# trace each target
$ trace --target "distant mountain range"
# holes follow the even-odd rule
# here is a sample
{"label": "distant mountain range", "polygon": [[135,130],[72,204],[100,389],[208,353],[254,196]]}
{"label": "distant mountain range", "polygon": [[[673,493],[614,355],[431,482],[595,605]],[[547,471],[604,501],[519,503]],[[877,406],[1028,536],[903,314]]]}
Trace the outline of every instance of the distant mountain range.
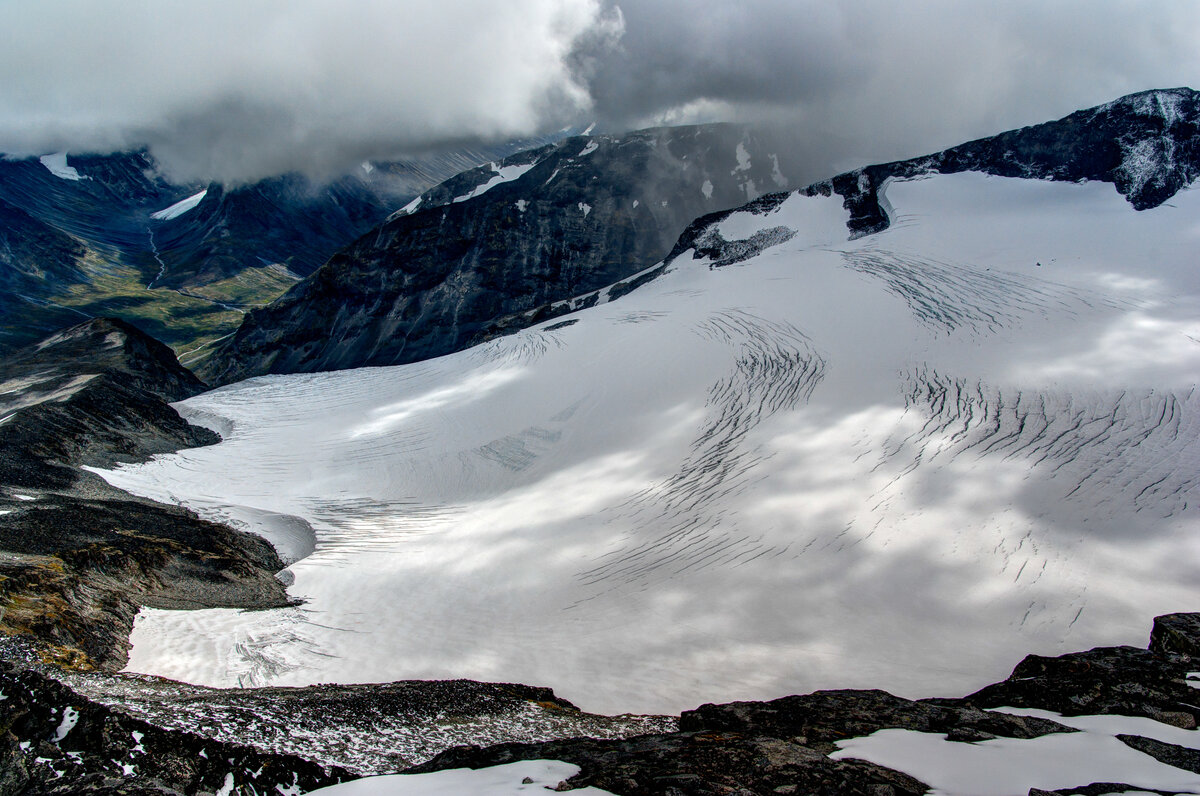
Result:
{"label": "distant mountain range", "polygon": [[321,184],[294,173],[239,186],[176,184],[164,177],[147,151],[99,155],[60,153],[34,158],[0,160],[0,351],[12,349],[87,318],[108,315],[124,318],[195,359],[207,353],[203,345],[235,329],[247,309],[267,303],[322,264],[333,253],[383,221],[392,212],[431,186],[477,164],[556,139],[552,136],[434,153],[401,161],[364,163],[351,174]]}

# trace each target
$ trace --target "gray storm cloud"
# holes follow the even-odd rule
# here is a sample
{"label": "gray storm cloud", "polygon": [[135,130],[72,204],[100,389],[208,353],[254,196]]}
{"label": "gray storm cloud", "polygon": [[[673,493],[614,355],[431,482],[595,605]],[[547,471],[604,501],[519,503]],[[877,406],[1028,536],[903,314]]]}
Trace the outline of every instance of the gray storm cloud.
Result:
{"label": "gray storm cloud", "polygon": [[1200,84],[1200,5],[1186,0],[970,3],[933,0],[923,2],[747,0],[735,3],[692,0],[443,0],[434,4],[355,0],[216,0],[191,4],[128,0],[113,4],[74,0],[0,4],[0,22],[9,39],[0,51],[0,150],[27,155],[62,149],[108,151],[146,144],[177,178],[243,180],[291,170],[330,174],[367,157],[384,158],[470,141],[520,136],[597,118],[611,130],[659,123],[735,120],[778,124],[813,178],[857,162],[913,155],[1018,125],[1032,123],[1144,88]]}

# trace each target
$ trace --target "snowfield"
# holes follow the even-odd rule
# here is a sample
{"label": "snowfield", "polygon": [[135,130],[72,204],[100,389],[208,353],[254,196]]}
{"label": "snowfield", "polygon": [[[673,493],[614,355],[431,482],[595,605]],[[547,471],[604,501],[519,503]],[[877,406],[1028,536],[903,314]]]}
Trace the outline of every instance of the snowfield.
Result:
{"label": "snowfield", "polygon": [[1200,191],[1185,191],[1157,209],[1136,213],[1107,183],[1067,184],[963,174],[892,183],[887,188],[894,224],[886,232],[849,241],[840,198],[793,196],[769,215],[738,212],[718,225],[723,238],[770,246],[737,265],[719,267],[685,252],[662,277],[610,303],[441,359],[406,366],[251,379],[177,404],[181,414],[221,431],[225,442],[101,473],[119,487],[276,537],[288,552],[299,607],[264,612],[143,610],[135,626],[129,670],[215,686],[465,678],[545,684],[589,711],[676,712],[709,700],[765,699],[827,687],[879,687],[908,697],[963,693],[1004,677],[1025,653],[1056,654],[1103,644],[1143,644],[1151,616],[1194,608],[1200,549],[1200,394]]}

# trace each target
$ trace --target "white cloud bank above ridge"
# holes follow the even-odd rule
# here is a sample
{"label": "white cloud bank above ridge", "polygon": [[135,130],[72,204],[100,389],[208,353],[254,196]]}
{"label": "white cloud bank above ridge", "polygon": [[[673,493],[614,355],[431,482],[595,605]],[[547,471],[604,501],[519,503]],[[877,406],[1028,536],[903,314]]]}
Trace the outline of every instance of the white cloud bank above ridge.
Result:
{"label": "white cloud bank above ridge", "polygon": [[744,0],[737,4],[699,0],[441,0],[434,4],[357,0],[215,0],[189,4],[131,0],[115,4],[75,0],[41,0],[0,4],[0,23],[10,36],[0,55],[0,152],[39,153],[61,149],[108,151],[146,144],[178,178],[248,179],[293,169],[328,173],[368,157],[382,158],[474,140],[519,136],[595,118],[615,129],[661,122],[774,119],[790,126],[800,155],[818,172],[848,158],[879,159],[913,155],[1021,124],[1036,122],[1139,89],[1200,84],[1200,5],[1187,0],[1061,0],[1052,4],[1018,0],[996,6],[938,0],[899,4],[890,1]]}

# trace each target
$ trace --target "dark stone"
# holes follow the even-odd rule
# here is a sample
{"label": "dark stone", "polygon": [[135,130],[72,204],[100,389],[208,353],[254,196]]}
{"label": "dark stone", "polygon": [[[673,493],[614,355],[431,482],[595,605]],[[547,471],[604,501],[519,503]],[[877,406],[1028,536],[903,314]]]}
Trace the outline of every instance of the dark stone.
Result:
{"label": "dark stone", "polygon": [[1031,655],[1022,660],[1005,681],[986,687],[962,700],[938,700],[942,704],[964,704],[987,708],[1013,707],[1046,709],[1070,716],[1094,714],[1115,714],[1146,717],[1189,729],[1196,727],[1200,716],[1200,708],[1194,707],[1196,690],[1186,685],[1185,678],[1191,664],[1181,656],[1161,654],[1131,647],[1111,647],[1069,654],[1053,658]]}
{"label": "dark stone", "polygon": [[90,794],[213,793],[228,785],[240,792],[272,793],[285,788],[299,788],[301,792],[355,778],[348,771],[316,764],[294,755],[276,754],[241,745],[221,742],[180,731],[167,731],[91,701],[49,677],[0,659],[0,690],[5,696],[0,724],[0,794]]}
{"label": "dark stone", "polygon": [[1177,613],[1156,617],[1152,629],[1149,649],[1154,652],[1165,654],[1175,654],[1200,659],[1200,614],[1188,613]]}
{"label": "dark stone", "polygon": [[[34,637],[47,646],[46,657],[76,666],[118,669],[125,664],[132,621],[139,607],[269,607],[289,604],[282,584],[273,575],[284,567],[270,544],[261,538],[201,520],[186,511],[134,498],[77,467],[143,460],[154,454],[218,442],[213,431],[189,425],[166,403],[198,393],[205,385],[178,363],[170,349],[118,319],[95,319],[55,334],[0,361],[0,410],[7,418],[0,428],[0,549],[0,631]],[[34,492],[32,502],[15,498],[14,490]]]}
{"label": "dark stone", "polygon": [[1167,765],[1184,770],[1200,774],[1200,750],[1198,750],[1137,735],[1119,734],[1116,737],[1128,746],[1146,754]]}
{"label": "dark stone", "polygon": [[953,735],[951,739],[973,741],[991,737],[1033,738],[1050,733],[1074,731],[1053,721],[1015,716],[981,710],[969,705],[944,705],[904,699],[879,690],[828,690],[801,696],[790,696],[767,702],[738,702],[719,705],[707,704],[681,715],[680,726],[683,731],[726,731],[767,733],[779,737],[802,739],[803,743],[830,751],[837,740],[866,735],[887,727]]}

